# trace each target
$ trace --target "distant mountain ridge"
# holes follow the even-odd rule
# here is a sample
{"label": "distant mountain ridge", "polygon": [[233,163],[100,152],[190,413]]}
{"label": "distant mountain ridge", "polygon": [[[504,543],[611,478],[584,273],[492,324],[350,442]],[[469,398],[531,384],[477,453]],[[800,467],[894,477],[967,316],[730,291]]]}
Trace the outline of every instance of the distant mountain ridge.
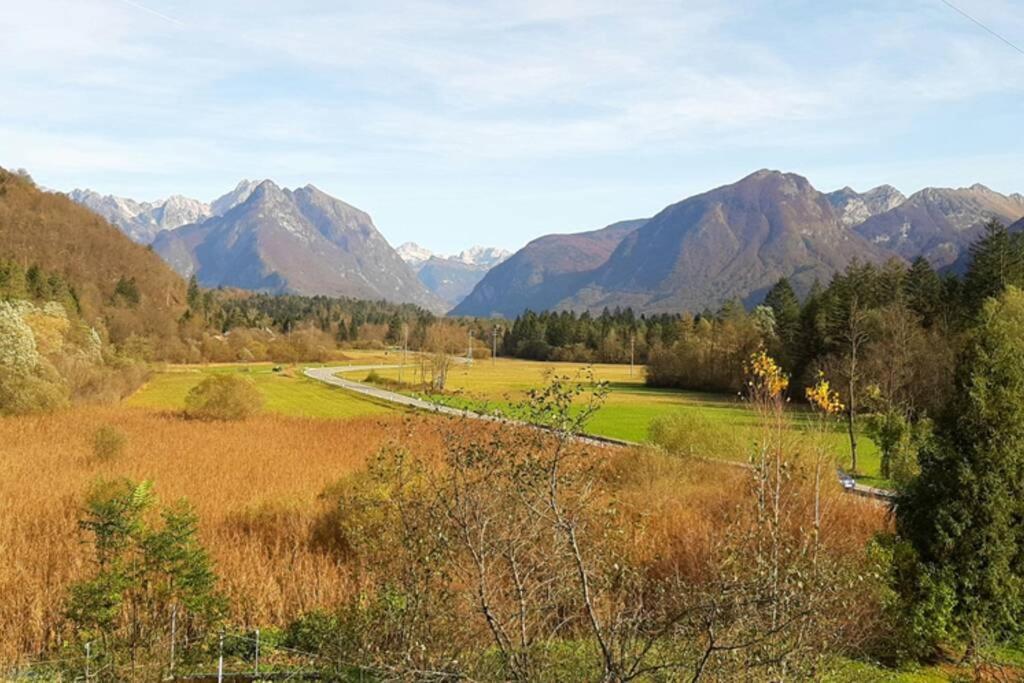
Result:
{"label": "distant mountain ridge", "polygon": [[507,250],[495,247],[473,246],[454,255],[446,256],[435,253],[413,242],[405,242],[395,250],[413,269],[422,283],[431,291],[451,306],[457,305],[475,286],[491,268],[508,258],[512,254]]}
{"label": "distant mountain ridge", "polygon": [[513,253],[508,250],[498,247],[489,247],[478,245],[474,245],[455,254],[446,255],[434,252],[414,242],[405,242],[396,248],[396,252],[410,265],[416,266],[432,258],[444,260],[456,261],[472,266],[492,267],[508,258]]}
{"label": "distant mountain ridge", "polygon": [[802,176],[763,169],[738,181],[672,204],[650,219],[626,220],[595,231],[539,237],[511,255],[503,249],[475,246],[454,255],[442,256],[411,242],[393,250],[376,229],[368,215],[309,186],[289,191],[266,181],[242,180],[233,190],[207,204],[180,195],[149,203],[77,189],[67,196],[108,218],[139,243],[150,243],[180,274],[196,274],[204,284],[233,286],[264,291],[338,295],[416,303],[438,312],[450,309],[453,314],[514,316],[526,308],[598,310],[606,306],[630,306],[639,311],[702,310],[736,297],[752,305],[777,278],[787,276],[801,292],[815,280],[825,281],[853,259],[878,262],[892,257],[908,261],[922,254],[938,269],[963,270],[969,244],[980,235],[985,222],[996,219],[1008,226],[1024,218],[1024,194],[1003,195],[979,184],[964,188],[926,188],[907,197],[887,184],[860,193],[848,187],[822,194]]}
{"label": "distant mountain ridge", "polygon": [[[597,311],[605,307],[629,306],[640,312],[699,311],[736,297],[753,305],[778,278],[788,277],[799,291],[806,291],[815,280],[824,282],[854,259],[877,262],[892,258],[908,261],[923,253],[938,268],[949,266],[979,234],[984,223],[994,218],[1008,225],[1024,216],[1024,202],[1019,194],[1004,196],[980,185],[958,189],[928,188],[908,197],[887,184],[860,194],[848,187],[825,194],[816,190],[803,176],[764,169],[738,181],[669,206],[648,221],[630,222],[633,229],[617,232],[598,231],[538,238],[491,271],[453,312],[457,314],[514,316],[526,309],[568,309]],[[593,249],[595,236],[605,248]]]}
{"label": "distant mountain ridge", "polygon": [[250,188],[245,180],[236,190],[237,196],[249,195],[222,215],[215,215],[201,222],[160,232],[153,243],[154,250],[182,276],[194,275],[204,286],[226,286],[277,293],[317,294],[413,303],[441,313],[447,306],[422,285],[413,272],[377,230],[368,214],[309,185],[289,191],[266,179]]}
{"label": "distant mountain ridge", "polygon": [[623,239],[646,223],[647,218],[619,222],[598,230],[572,234],[547,235],[533,240],[502,263],[492,268],[470,294],[451,313],[455,315],[468,315],[513,317],[525,309],[544,310],[555,307],[575,290],[591,271],[603,265]]}
{"label": "distant mountain ridge", "polygon": [[1024,216],[1024,197],[1018,194],[1007,196],[996,192],[981,184],[975,184],[968,188],[926,188],[912,195],[904,202],[890,210],[873,216],[853,228],[856,232],[873,243],[883,246],[908,261],[922,254],[938,269],[952,266],[982,232],[984,224],[993,219],[1008,225]]}
{"label": "distant mountain ridge", "polygon": [[118,227],[135,241],[144,244],[150,244],[160,231],[174,229],[189,224],[199,222],[215,215],[222,215],[246,199],[258,183],[244,179],[231,191],[208,204],[199,200],[179,195],[173,195],[164,200],[156,200],[152,202],[139,202],[132,199],[110,195],[103,195],[88,189],[76,189],[66,194],[70,199],[91,209]]}
{"label": "distant mountain ridge", "polygon": [[889,185],[882,185],[860,194],[848,186],[825,195],[836,211],[843,225],[850,227],[859,224],[876,215],[892,209],[906,201],[906,197],[895,188]]}

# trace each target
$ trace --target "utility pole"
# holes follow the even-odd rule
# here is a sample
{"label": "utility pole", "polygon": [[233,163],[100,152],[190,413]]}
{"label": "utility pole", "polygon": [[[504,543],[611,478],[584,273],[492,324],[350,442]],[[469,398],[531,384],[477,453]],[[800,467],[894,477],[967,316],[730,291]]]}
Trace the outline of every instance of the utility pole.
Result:
{"label": "utility pole", "polygon": [[403,336],[403,353],[401,362],[399,366],[398,377],[399,384],[402,384],[402,378],[403,368],[407,361],[408,339],[408,324],[404,322],[402,326]]}
{"label": "utility pole", "polygon": [[495,360],[497,356],[497,338],[501,330],[501,325],[495,325],[492,329],[492,366],[496,365],[495,364]]}
{"label": "utility pole", "polygon": [[468,335],[467,365],[472,365],[472,359],[473,361],[472,352],[472,344],[474,336],[472,328],[470,329]]}

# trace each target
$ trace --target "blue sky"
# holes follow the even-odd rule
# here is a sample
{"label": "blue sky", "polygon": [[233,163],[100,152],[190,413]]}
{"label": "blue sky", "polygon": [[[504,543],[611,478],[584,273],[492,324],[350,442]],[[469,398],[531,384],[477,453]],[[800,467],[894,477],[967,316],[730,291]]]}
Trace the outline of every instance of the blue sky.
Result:
{"label": "blue sky", "polygon": [[[227,0],[34,0],[0,5],[0,88],[8,95],[0,113],[0,166],[26,168],[46,187],[62,190],[84,187],[145,200],[180,193],[209,201],[243,178],[269,178],[290,187],[311,183],[367,211],[393,245],[411,239],[436,250],[452,251],[477,243],[516,248],[540,234],[596,228],[617,220],[653,214],[665,205],[766,167],[802,173],[822,191],[848,184],[860,190],[888,182],[909,193],[928,185],[961,186],[980,181],[1002,192],[1024,192],[1024,57],[937,0],[843,2],[790,0],[723,2],[564,1],[366,2]],[[1019,0],[957,0],[957,5],[1012,41],[1024,47],[1024,4]]]}

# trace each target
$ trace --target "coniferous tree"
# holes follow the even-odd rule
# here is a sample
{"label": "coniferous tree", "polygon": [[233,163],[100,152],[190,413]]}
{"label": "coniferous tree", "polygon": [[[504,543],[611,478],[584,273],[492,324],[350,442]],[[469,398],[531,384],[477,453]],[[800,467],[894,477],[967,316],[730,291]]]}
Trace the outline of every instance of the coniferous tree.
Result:
{"label": "coniferous tree", "polygon": [[397,312],[390,318],[385,338],[385,341],[390,344],[396,344],[401,340],[402,334],[402,328],[403,320]]}
{"label": "coniferous tree", "polygon": [[836,374],[842,385],[851,457],[851,468],[855,473],[858,469],[858,430],[857,421],[863,389],[864,360],[873,336],[873,312],[883,301],[883,282],[877,269],[871,264],[859,264],[855,262],[849,266],[845,272],[836,276],[830,286],[825,305],[828,344],[832,349]]}
{"label": "coniferous tree", "polygon": [[999,221],[992,221],[986,225],[984,235],[970,247],[970,264],[964,278],[964,295],[968,311],[973,315],[980,311],[983,303],[987,298],[997,296],[1009,285],[1020,286],[1024,285],[1024,243],[1019,233],[1013,235]]}
{"label": "coniferous tree", "polygon": [[127,278],[122,276],[118,281],[115,287],[113,300],[123,303],[128,306],[135,306],[139,304],[141,299],[135,277]]}
{"label": "coniferous tree", "polygon": [[193,274],[189,279],[187,291],[187,304],[190,311],[197,312],[200,305],[202,292],[201,293],[196,276]]}
{"label": "coniferous tree", "polygon": [[1024,630],[1024,293],[1012,286],[1000,298],[987,301],[957,371],[957,390],[945,417],[939,422],[936,442],[921,453],[921,474],[910,486],[896,508],[897,530],[909,547],[898,563],[898,587],[919,654],[926,654],[948,638],[966,641],[969,656],[986,637],[1008,637]]}
{"label": "coniferous tree", "polygon": [[801,328],[800,317],[801,312],[800,303],[788,279],[782,278],[768,291],[763,304],[768,306],[774,314],[775,330],[782,347],[779,359],[787,372],[792,374],[796,360],[794,352],[797,346]]}
{"label": "coniferous tree", "polygon": [[920,256],[915,259],[907,273],[903,285],[903,291],[908,307],[921,317],[923,324],[927,327],[932,325],[940,315],[943,305],[943,285],[941,280],[926,258]]}

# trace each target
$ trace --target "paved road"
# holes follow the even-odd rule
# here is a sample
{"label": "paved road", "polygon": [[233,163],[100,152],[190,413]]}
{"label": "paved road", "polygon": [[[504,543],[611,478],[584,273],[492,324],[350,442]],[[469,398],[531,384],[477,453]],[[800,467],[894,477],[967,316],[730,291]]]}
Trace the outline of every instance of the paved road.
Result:
{"label": "paved road", "polygon": [[[393,369],[400,366],[391,364],[323,367],[305,369],[304,374],[309,377],[371,398],[419,410],[455,416],[504,422],[510,424],[525,424],[521,422],[442,405],[429,401],[408,396],[392,391],[367,384],[342,378],[336,375],[344,373],[368,373],[375,370]],[[855,483],[852,488],[844,483],[844,474],[840,471],[839,476],[846,492],[868,498],[884,501],[890,501],[895,497],[892,492]],[[580,438],[581,441],[598,445],[637,446],[642,444],[614,438],[589,436]],[[735,466],[737,462],[711,459],[724,464]]]}
{"label": "paved road", "polygon": [[368,373],[376,370],[395,369],[399,365],[378,364],[374,365],[344,366],[308,368],[303,372],[308,377],[372,398],[420,410],[457,416],[467,416],[481,418],[489,417],[483,415],[442,405],[432,402],[412,397],[364,383],[345,379],[336,376],[341,373]]}

